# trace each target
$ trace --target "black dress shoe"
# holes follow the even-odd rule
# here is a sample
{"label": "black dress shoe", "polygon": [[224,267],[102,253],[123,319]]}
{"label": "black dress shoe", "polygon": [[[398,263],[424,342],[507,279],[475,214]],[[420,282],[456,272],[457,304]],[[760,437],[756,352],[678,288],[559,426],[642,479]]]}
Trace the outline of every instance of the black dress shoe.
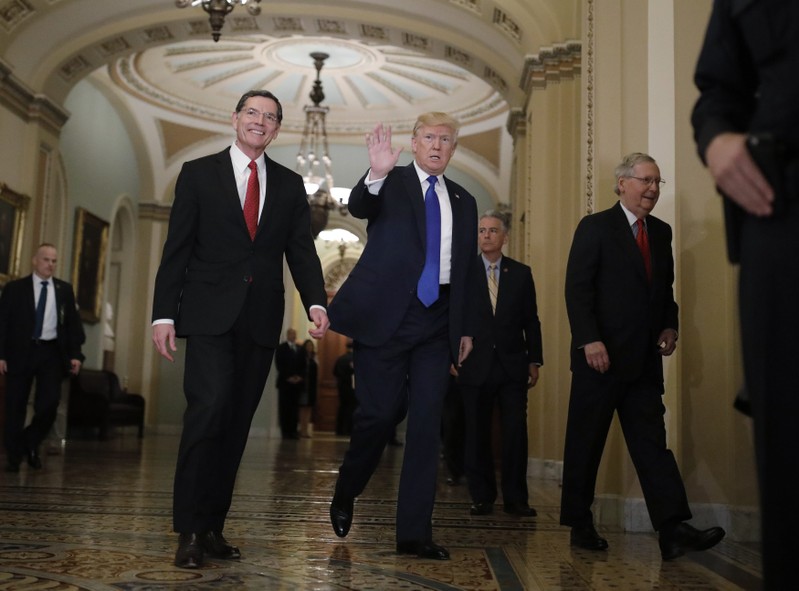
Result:
{"label": "black dress shoe", "polygon": [[607,540],[598,535],[593,525],[588,526],[572,527],[570,538],[570,544],[583,549],[592,550],[605,550],[609,547]]}
{"label": "black dress shoe", "polygon": [[346,537],[350,529],[352,523],[354,507],[354,498],[345,498],[334,495],[330,508],[330,517],[333,528],[336,535],[341,538]]}
{"label": "black dress shoe", "polygon": [[449,560],[450,556],[449,551],[442,546],[438,545],[431,541],[421,542],[411,541],[397,542],[397,554],[412,554],[424,559],[441,560]]}
{"label": "black dress shoe", "polygon": [[534,508],[530,507],[525,503],[518,502],[516,503],[506,503],[504,506],[504,512],[513,515],[524,517],[533,517],[537,516],[537,512]]}
{"label": "black dress shoe", "polygon": [[179,542],[177,551],[175,556],[174,565],[179,568],[192,569],[201,568],[204,564],[204,552],[199,534],[194,533],[181,533],[179,536]]}
{"label": "black dress shoe", "polygon": [[661,530],[659,537],[659,544],[663,560],[671,560],[679,557],[690,551],[700,551],[708,549],[714,546],[724,538],[726,531],[720,527],[714,527],[704,530],[699,530],[684,522],[667,530]]}
{"label": "black dress shoe", "polygon": [[200,536],[200,540],[202,547],[206,554],[214,558],[221,559],[241,559],[241,554],[238,548],[228,543],[220,531],[208,531]]}
{"label": "black dress shoe", "polygon": [[36,449],[31,449],[27,451],[27,461],[30,467],[37,470],[42,468],[42,463],[40,458]]}
{"label": "black dress shoe", "polygon": [[490,515],[493,511],[493,503],[487,502],[479,502],[471,505],[470,510],[470,515]]}

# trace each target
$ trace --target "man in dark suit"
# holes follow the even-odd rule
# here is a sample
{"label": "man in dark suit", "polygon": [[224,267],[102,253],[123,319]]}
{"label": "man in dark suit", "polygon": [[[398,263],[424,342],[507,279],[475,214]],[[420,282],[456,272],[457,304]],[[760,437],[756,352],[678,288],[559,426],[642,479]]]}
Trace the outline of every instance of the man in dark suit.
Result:
{"label": "man in dark suit", "polygon": [[296,343],[296,329],[290,328],[286,332],[286,341],[279,345],[275,353],[275,365],[277,372],[276,384],[278,391],[278,413],[282,439],[299,439],[297,428],[299,417],[299,397],[304,385],[304,379],[306,368],[307,356],[303,348]]}
{"label": "man in dark suit", "polygon": [[560,524],[571,526],[571,545],[591,550],[605,550],[609,544],[595,531],[591,509],[597,473],[614,410],[617,414],[639,479],[653,528],[658,531],[661,554],[664,560],[676,558],[688,551],[709,549],[723,538],[725,531],[718,527],[700,531],[684,522],[692,517],[676,460],[666,445],[663,368],[661,359],[675,351],[678,333],[678,307],[673,295],[674,268],[670,225],[651,215],[659,197],[662,181],[657,163],[647,154],[635,153],[626,156],[615,169],[615,191],[621,198],[614,207],[583,218],[575,231],[566,273],[566,305],[572,333],[571,359],[572,381],[565,444]]}
{"label": "man in dark suit", "polygon": [[486,515],[492,512],[497,493],[492,447],[492,421],[495,402],[499,402],[502,446],[501,450],[502,494],[505,513],[527,517],[535,516],[537,511],[528,505],[527,470],[528,449],[527,426],[527,390],[536,385],[543,360],[541,329],[538,317],[535,288],[530,267],[503,255],[502,249],[508,239],[508,227],[505,215],[492,210],[482,214],[478,227],[478,241],[481,252],[475,260],[468,311],[475,323],[474,348],[459,370],[458,383],[464,403],[466,422],[465,457],[466,475],[473,504],[470,509],[471,515]]}
{"label": "man in dark suit", "polygon": [[751,409],[759,486],[764,590],[791,589],[796,583],[795,560],[799,550],[799,513],[795,510],[799,487],[794,476],[799,470],[799,400],[795,370],[795,346],[799,323],[795,308],[799,297],[799,116],[799,79],[796,75],[799,58],[799,3],[793,0],[749,1],[715,0],[694,80],[701,93],[691,116],[698,150],[723,195],[730,261],[739,264],[739,307],[745,388]]}
{"label": "man in dark suit", "polygon": [[175,565],[184,568],[201,568],[206,556],[227,559],[240,557],[239,549],[227,543],[222,534],[238,469],[253,417],[262,394],[280,334],[284,307],[283,263],[284,255],[314,328],[308,332],[318,339],[327,331],[326,299],[321,268],[310,232],[310,213],[301,176],[269,159],[263,152],[279,132],[283,108],[272,92],[251,90],[242,96],[231,119],[237,136],[231,148],[184,164],[178,178],[161,263],[156,277],[153,308],[153,343],[160,354],[172,362],[176,336],[186,337],[184,391],[187,402],[175,476],[173,510],[173,529],[180,534]]}
{"label": "man in dark suit", "polygon": [[414,162],[406,167],[396,167],[401,150],[391,147],[391,130],[379,123],[366,138],[371,168],[350,193],[349,210],[355,217],[368,219],[368,241],[358,263],[329,306],[332,329],[354,338],[354,362],[357,403],[350,446],[341,465],[330,513],[336,535],[346,537],[352,521],[354,499],[363,491],[396,427],[407,410],[406,444],[397,505],[397,552],[446,561],[449,551],[433,542],[431,521],[435,495],[442,408],[448,383],[450,362],[461,363],[471,349],[471,332],[463,326],[467,272],[476,250],[476,201],[467,191],[442,175],[457,145],[458,122],[445,113],[429,113],[418,117],[411,140]]}
{"label": "man in dark suit", "polygon": [[[10,282],[3,288],[0,300],[0,374],[6,375],[6,411],[4,433],[8,472],[18,472],[22,458],[26,455],[28,464],[34,469],[42,468],[38,447],[50,430],[56,418],[60,397],[62,380],[66,375],[78,373],[84,358],[80,348],[85,339],[81,321],[76,308],[72,285],[53,277],[57,259],[57,250],[53,244],[42,243],[33,258],[33,273],[26,277]],[[26,428],[25,421],[29,395],[34,379],[36,383],[33,419]]]}

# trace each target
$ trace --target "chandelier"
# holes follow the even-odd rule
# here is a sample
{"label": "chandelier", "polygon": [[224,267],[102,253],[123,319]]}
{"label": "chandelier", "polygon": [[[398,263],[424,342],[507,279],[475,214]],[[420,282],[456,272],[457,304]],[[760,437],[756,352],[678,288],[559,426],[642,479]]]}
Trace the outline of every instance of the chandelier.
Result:
{"label": "chandelier", "polygon": [[311,227],[314,238],[326,227],[331,211],[336,211],[343,215],[347,215],[347,205],[350,189],[334,186],[332,171],[332,163],[329,153],[325,121],[330,107],[320,106],[325,97],[320,78],[320,73],[328,54],[314,51],[310,56],[314,61],[316,72],[316,79],[309,97],[314,104],[304,106],[306,119],[297,159],[297,170],[303,177],[306,192],[311,209]]}
{"label": "chandelier", "polygon": [[261,0],[176,0],[175,3],[178,8],[201,5],[204,11],[209,14],[209,20],[212,30],[212,36],[215,43],[219,40],[226,15],[230,13],[237,5],[247,6],[248,13],[253,16],[259,15],[261,11],[259,4]]}

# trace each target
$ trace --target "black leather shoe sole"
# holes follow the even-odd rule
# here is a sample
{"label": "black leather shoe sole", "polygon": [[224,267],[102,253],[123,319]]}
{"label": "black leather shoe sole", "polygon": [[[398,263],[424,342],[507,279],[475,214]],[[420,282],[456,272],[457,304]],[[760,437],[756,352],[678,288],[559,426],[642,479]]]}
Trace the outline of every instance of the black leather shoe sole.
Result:
{"label": "black leather shoe sole", "polygon": [[449,551],[445,548],[432,542],[397,542],[397,553],[407,555],[415,555],[420,558],[435,560],[449,560],[450,556]]}
{"label": "black leather shoe sole", "polygon": [[672,560],[680,557],[688,552],[708,550],[720,542],[724,537],[726,533],[724,529],[720,527],[713,527],[706,530],[696,530],[692,528],[689,530],[682,530],[671,539],[667,537],[659,541],[661,552],[662,560]]}

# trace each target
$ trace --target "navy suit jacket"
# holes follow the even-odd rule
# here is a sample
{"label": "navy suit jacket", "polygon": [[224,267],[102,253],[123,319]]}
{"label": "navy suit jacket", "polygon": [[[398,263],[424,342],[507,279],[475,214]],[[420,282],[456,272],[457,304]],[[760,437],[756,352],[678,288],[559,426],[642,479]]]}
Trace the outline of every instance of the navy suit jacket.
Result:
{"label": "navy suit jacket", "polygon": [[[425,213],[423,192],[415,167],[411,164],[390,171],[378,195],[372,195],[365,186],[365,174],[351,192],[348,207],[354,217],[368,220],[368,240],[361,257],[329,306],[328,313],[332,329],[368,346],[378,346],[388,341],[400,325],[412,299],[416,297],[417,284],[425,263]],[[464,188],[444,177],[452,209],[452,245],[449,314],[449,334],[452,354],[456,359],[461,336],[471,336],[470,327],[464,325],[467,274],[477,248],[476,243],[477,212],[475,199]]]}
{"label": "navy suit jacket", "polygon": [[617,202],[615,206],[582,219],[575,232],[566,270],[566,305],[572,333],[571,362],[572,371],[595,372],[587,364],[582,346],[595,341],[603,341],[610,358],[609,373],[624,381],[632,381],[643,376],[663,385],[662,358],[657,349],[657,338],[665,328],[678,329],[678,307],[673,295],[674,264],[671,246],[672,232],[668,224],[651,215],[646,218],[652,265],[652,281],[648,283],[643,260],[621,205]]}
{"label": "navy suit jacket", "polygon": [[495,314],[491,307],[486,269],[481,255],[477,255],[473,265],[473,278],[470,283],[468,314],[475,324],[474,348],[459,370],[458,382],[465,385],[481,386],[489,377],[494,355],[512,380],[527,382],[530,363],[543,364],[541,328],[537,312],[536,294],[531,268],[506,256],[501,258],[499,288]]}
{"label": "navy suit jacket", "polygon": [[[36,315],[33,282],[33,275],[10,282],[3,288],[0,300],[0,359],[6,359],[9,373],[15,373],[25,368],[32,343]],[[71,284],[55,278],[51,278],[55,291],[55,298],[57,313],[57,339],[65,375],[71,369],[70,360],[75,359],[83,361],[84,357],[80,349],[85,339],[82,322],[76,308],[74,293]]]}
{"label": "navy suit jacket", "polygon": [[178,336],[223,334],[232,328],[244,305],[248,290],[252,290],[248,313],[254,339],[261,346],[277,347],[279,341],[284,308],[283,259],[284,255],[306,310],[312,305],[326,306],[327,301],[320,264],[310,232],[310,212],[302,179],[298,174],[264,156],[266,164],[266,186],[265,201],[255,239],[251,240],[247,230],[228,148],[221,152],[185,163],[177,179],[167,238],[155,283],[153,319],[174,319]]}

